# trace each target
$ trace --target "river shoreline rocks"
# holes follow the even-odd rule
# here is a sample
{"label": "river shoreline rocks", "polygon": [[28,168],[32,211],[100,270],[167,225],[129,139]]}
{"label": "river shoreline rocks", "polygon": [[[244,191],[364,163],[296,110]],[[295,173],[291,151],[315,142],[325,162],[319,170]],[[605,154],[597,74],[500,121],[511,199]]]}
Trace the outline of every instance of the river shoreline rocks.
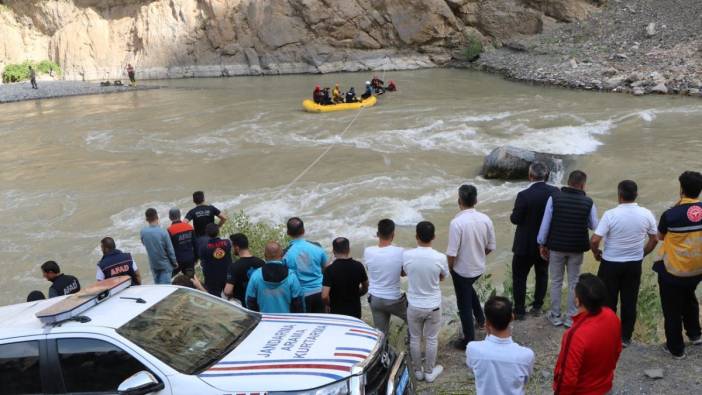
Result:
{"label": "river shoreline rocks", "polygon": [[500,74],[509,79],[526,82],[589,90],[629,93],[637,96],[649,94],[675,94],[699,97],[702,90],[702,38],[699,34],[702,24],[698,16],[702,14],[702,2],[684,2],[669,0],[642,0],[634,2],[617,0],[608,2],[599,13],[577,22],[545,26],[542,35],[516,37],[505,41],[502,47],[486,51],[477,62],[469,66],[484,71]]}
{"label": "river shoreline rocks", "polygon": [[91,95],[113,93],[126,92],[139,90],[156,89],[160,87],[151,85],[138,85],[135,87],[130,87],[126,85],[120,86],[101,86],[99,82],[59,81],[38,81],[38,89],[32,89],[30,83],[26,82],[0,85],[0,103],[6,103],[24,101],[84,95]]}

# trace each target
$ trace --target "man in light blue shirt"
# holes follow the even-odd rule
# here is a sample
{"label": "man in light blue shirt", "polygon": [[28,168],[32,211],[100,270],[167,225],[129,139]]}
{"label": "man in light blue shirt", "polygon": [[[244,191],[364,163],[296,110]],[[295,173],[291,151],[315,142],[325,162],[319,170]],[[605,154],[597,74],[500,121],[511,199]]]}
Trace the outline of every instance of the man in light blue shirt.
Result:
{"label": "man in light blue shirt", "polygon": [[174,249],[169,235],[166,230],[160,227],[157,211],[153,208],[148,208],[145,214],[148,225],[142,229],[140,234],[142,243],[146,249],[154,282],[156,284],[170,284],[173,269],[177,267],[177,262]]}
{"label": "man in light blue shirt", "polygon": [[312,313],[324,313],[324,305],[321,297],[323,277],[323,270],[328,262],[328,258],[324,250],[317,244],[308,241],[304,239],[305,231],[303,222],[300,218],[294,217],[288,220],[287,225],[287,233],[292,239],[284,256],[282,262],[298,277],[304,296],[304,300],[305,312]]}
{"label": "man in light blue shirt", "polygon": [[510,325],[513,315],[511,302],[507,298],[494,296],[485,303],[484,312],[486,319],[486,330],[488,335],[484,341],[474,341],[469,343],[466,350],[466,364],[474,372],[477,395],[525,395],[525,388],[533,371],[535,356],[533,351],[512,341]]}
{"label": "man in light blue shirt", "polygon": [[289,271],[288,267],[281,262],[282,254],[282,247],[276,242],[269,242],[265,248],[266,263],[260,268],[256,269],[251,276],[246,291],[246,304],[249,309],[265,313],[299,313],[303,311],[303,296],[302,289],[296,275]]}

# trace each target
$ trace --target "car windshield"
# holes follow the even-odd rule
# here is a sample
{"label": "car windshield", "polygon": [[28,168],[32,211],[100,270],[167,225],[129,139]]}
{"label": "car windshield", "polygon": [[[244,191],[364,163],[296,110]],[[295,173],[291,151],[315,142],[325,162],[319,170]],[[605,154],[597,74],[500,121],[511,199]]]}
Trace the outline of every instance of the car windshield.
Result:
{"label": "car windshield", "polygon": [[237,307],[218,298],[181,288],[148,309],[118,329],[118,333],[180,372],[186,374],[197,374],[221,359],[233,349],[257,324],[259,320],[258,315]]}

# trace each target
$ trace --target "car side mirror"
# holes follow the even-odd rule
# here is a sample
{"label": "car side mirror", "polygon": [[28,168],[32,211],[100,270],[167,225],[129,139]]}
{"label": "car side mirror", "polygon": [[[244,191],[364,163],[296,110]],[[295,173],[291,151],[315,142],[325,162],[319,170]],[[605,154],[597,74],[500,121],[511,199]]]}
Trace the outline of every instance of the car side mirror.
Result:
{"label": "car side mirror", "polygon": [[165,385],[161,382],[151,373],[147,371],[139,371],[122,382],[118,387],[118,393],[121,395],[144,395],[164,389]]}

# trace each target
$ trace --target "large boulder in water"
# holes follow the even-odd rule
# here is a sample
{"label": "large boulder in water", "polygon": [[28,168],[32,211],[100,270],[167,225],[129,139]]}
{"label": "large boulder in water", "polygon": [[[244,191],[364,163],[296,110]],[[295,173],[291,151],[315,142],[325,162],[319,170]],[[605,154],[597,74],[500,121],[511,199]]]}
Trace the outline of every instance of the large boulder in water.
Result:
{"label": "large boulder in water", "polygon": [[536,161],[543,162],[550,170],[550,177],[551,181],[559,182],[562,177],[564,166],[564,157],[559,155],[536,152],[511,146],[502,146],[495,149],[485,158],[482,171],[482,175],[487,179],[505,179],[510,180],[527,179],[529,166]]}

